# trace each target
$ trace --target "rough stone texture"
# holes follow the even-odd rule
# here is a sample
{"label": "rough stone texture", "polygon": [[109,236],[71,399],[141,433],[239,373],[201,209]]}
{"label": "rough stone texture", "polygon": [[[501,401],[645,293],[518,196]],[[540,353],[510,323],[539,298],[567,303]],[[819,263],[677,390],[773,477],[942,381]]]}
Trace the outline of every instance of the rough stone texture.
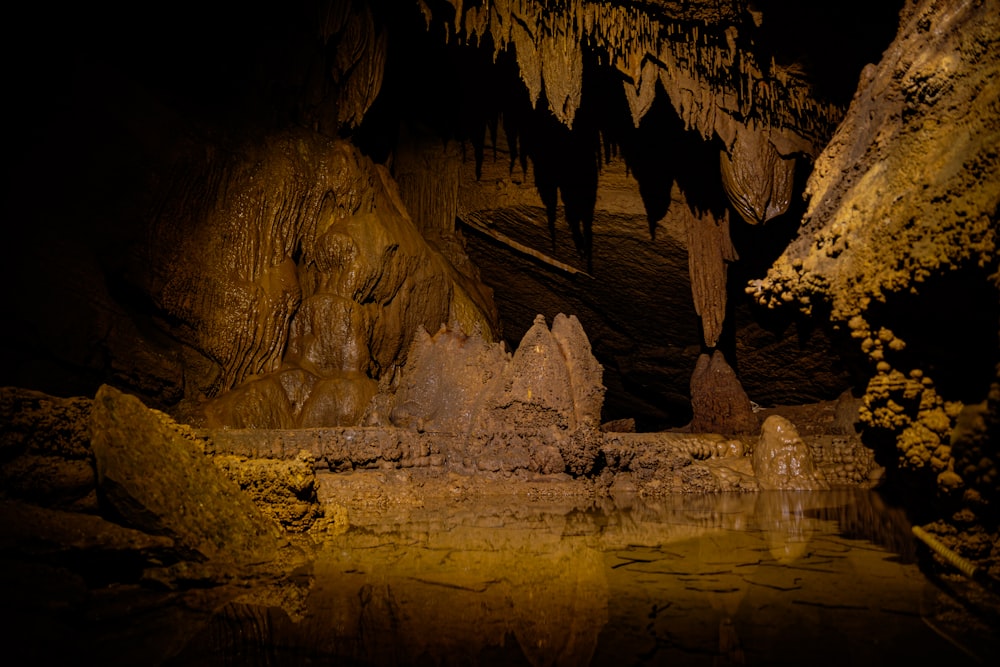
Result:
{"label": "rough stone texture", "polygon": [[433,337],[421,328],[416,334],[398,387],[392,397],[391,419],[393,424],[434,432],[467,433],[482,405],[484,393],[491,384],[498,380],[510,357],[502,344],[490,344],[478,334],[467,335],[459,328],[442,327]]}
{"label": "rough stone texture", "polygon": [[587,337],[576,318],[558,314],[550,331],[543,316],[538,315],[513,355],[506,352],[503,343],[488,344],[478,332],[468,336],[459,328],[443,328],[432,337],[423,330],[417,334],[399,385],[392,399],[391,418],[394,425],[447,434],[486,433],[508,429],[553,428],[570,431],[583,427],[596,428],[599,424],[604,392],[601,366],[593,357]]}
{"label": "rough stone texture", "polygon": [[286,460],[264,458],[250,459],[241,456],[225,455],[215,456],[212,460],[226,476],[233,480],[264,514],[288,531],[301,532],[309,529],[322,514],[316,495],[315,462],[309,453],[301,452],[294,459]]}
{"label": "rough stone texture", "polygon": [[[1000,48],[1000,5],[995,0],[970,4],[925,0],[905,5],[896,37],[879,63],[866,66],[846,117],[815,166],[806,188],[809,201],[801,231],[764,278],[746,288],[763,304],[795,303],[805,312],[821,311],[849,331],[868,361],[867,386],[860,415],[869,435],[894,447],[900,476],[943,503],[941,513],[959,516],[958,504],[980,517],[989,532],[996,536],[996,513],[984,508],[995,504],[998,491],[990,476],[979,477],[980,465],[956,460],[953,432],[964,405],[984,402],[995,382],[995,366],[1000,361],[998,296],[997,213],[1000,202]],[[995,466],[997,440],[977,453],[987,471]]]}
{"label": "rough stone texture", "polygon": [[64,399],[33,391],[7,387],[0,389],[0,472],[0,485],[5,496],[24,499],[49,507],[88,507],[92,505],[96,479],[90,445],[89,423],[90,401],[85,398]]}
{"label": "rough stone texture", "polygon": [[567,316],[560,312],[554,318],[551,329],[552,334],[558,345],[568,370],[576,427],[596,428],[600,425],[601,415],[606,389],[603,383],[603,368],[593,355],[590,342],[581,324],[575,315]]}
{"label": "rough stone texture", "polygon": [[735,373],[727,362],[722,352],[716,349],[711,355],[703,354],[699,357],[691,378],[691,395],[693,418],[689,428],[693,432],[736,434],[757,433],[760,428],[760,422],[747,395]]}
{"label": "rough stone texture", "polygon": [[957,7],[948,2],[928,0],[910,5],[902,15],[899,33],[880,63],[866,67],[846,118],[816,164],[807,188],[809,203],[801,233],[778,260],[761,286],[765,303],[789,295],[791,301],[815,293],[831,300],[832,317],[843,322],[912,285],[918,290],[932,275],[966,266],[986,266],[995,260],[995,214],[1000,194],[1000,158],[996,151],[1000,130],[996,101],[998,97],[997,6],[995,2],[970,3]]}
{"label": "rough stone texture", "polygon": [[181,549],[189,550],[192,557],[244,564],[266,561],[276,556],[278,528],[246,496],[209,461],[193,442],[169,427],[137,399],[106,386],[97,393],[91,413],[92,446],[95,458],[101,499],[128,525],[152,534],[170,536]]}
{"label": "rough stone texture", "polygon": [[810,451],[791,422],[785,418],[778,415],[771,415],[764,421],[759,439],[754,447],[752,454],[753,469],[762,490],[813,490],[829,488],[828,483],[815,465]]}
{"label": "rough stone texture", "polygon": [[[554,428],[498,430],[469,436],[383,427],[377,428],[336,428],[281,431],[247,430],[219,430],[202,432],[208,451],[216,456],[232,455],[248,461],[259,459],[298,461],[306,452],[320,473],[380,472],[407,481],[381,493],[385,499],[446,493],[449,484],[458,484],[468,493],[504,493],[504,483],[510,493],[526,492],[532,484],[560,482],[565,494],[591,496],[617,491],[651,496],[724,491],[746,492],[760,489],[749,454],[758,438],[707,433],[620,433],[581,428],[569,433]],[[812,415],[802,410],[774,408],[771,415],[785,414],[804,426],[802,437],[786,437],[790,455],[813,463],[799,465],[806,480],[797,482],[786,474],[781,484],[803,484],[800,488],[814,488],[814,478],[845,486],[870,488],[881,482],[883,470],[860,440],[822,428],[822,414],[835,412],[834,403],[814,406]],[[783,433],[797,433],[791,421]]]}

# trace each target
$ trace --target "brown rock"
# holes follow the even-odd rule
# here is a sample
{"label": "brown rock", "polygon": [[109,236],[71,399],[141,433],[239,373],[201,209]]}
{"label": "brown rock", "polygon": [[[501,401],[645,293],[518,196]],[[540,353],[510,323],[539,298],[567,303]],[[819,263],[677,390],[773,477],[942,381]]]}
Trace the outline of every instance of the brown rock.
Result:
{"label": "brown rock", "polygon": [[324,426],[345,426],[359,424],[371,399],[377,391],[377,382],[360,373],[342,373],[337,376],[320,380],[315,383],[308,399],[303,405],[297,424],[301,428],[312,428]]}
{"label": "brown rock", "polygon": [[717,350],[710,355],[702,354],[699,358],[691,378],[691,394],[692,408],[694,416],[689,428],[694,432],[733,434],[757,433],[759,422],[748,397],[735,373],[726,361],[721,351]]}
{"label": "brown rock", "polygon": [[519,428],[543,427],[553,425],[561,429],[568,429],[576,426],[575,414],[569,374],[561,349],[545,322],[544,316],[537,315],[533,325],[524,336],[505,371],[502,385],[493,385],[494,391],[486,400],[486,405],[488,424]]}
{"label": "brown rock", "polygon": [[306,531],[323,512],[317,501],[316,481],[314,469],[315,461],[306,452],[302,452],[293,460],[278,460],[266,458],[249,458],[238,456],[215,456],[214,463],[250,497],[264,513],[288,530],[297,531]]}
{"label": "brown rock", "polygon": [[828,484],[814,464],[810,451],[791,422],[779,415],[771,415],[765,421],[761,430],[761,434],[752,454],[753,469],[761,488],[765,490],[804,490],[827,489]]}
{"label": "brown rock", "polygon": [[487,344],[479,334],[469,336],[454,327],[443,328],[432,337],[422,328],[415,337],[396,395],[391,415],[394,424],[435,432],[464,433],[469,431],[475,413],[482,406],[483,395],[487,388],[500,378],[510,358],[500,344]]}
{"label": "brown rock", "polygon": [[602,368],[591,353],[589,341],[576,318],[559,314],[550,331],[542,315],[538,315],[513,355],[506,353],[502,344],[485,342],[479,332],[467,337],[459,328],[443,328],[432,337],[422,330],[416,337],[394,398],[395,406],[391,412],[393,423],[421,430],[452,433],[482,433],[506,429],[556,428],[560,430],[572,430],[579,427],[598,428],[604,391],[601,381]]}
{"label": "brown rock", "polygon": [[279,531],[239,489],[234,483],[223,475],[194,443],[166,425],[162,418],[148,409],[137,399],[104,384],[97,393],[91,415],[92,445],[96,459],[99,490],[103,500],[125,524],[151,534],[169,536],[192,557],[245,564],[267,561],[276,555]]}
{"label": "brown rock", "polygon": [[603,368],[592,354],[590,343],[581,324],[575,315],[567,316],[560,312],[553,320],[552,335],[558,342],[569,372],[577,426],[599,427],[605,391],[603,383]]}

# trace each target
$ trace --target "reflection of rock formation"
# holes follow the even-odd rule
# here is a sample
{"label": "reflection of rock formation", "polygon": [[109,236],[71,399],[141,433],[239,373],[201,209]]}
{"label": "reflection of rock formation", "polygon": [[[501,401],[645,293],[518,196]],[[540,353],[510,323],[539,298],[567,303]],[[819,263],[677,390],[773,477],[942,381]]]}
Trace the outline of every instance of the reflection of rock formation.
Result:
{"label": "reflection of rock formation", "polygon": [[[765,662],[762,655],[788,650],[800,642],[807,655],[826,647],[823,636],[842,642],[840,624],[886,606],[888,593],[893,613],[917,607],[921,581],[905,575],[905,569],[876,545],[898,544],[906,525],[878,526],[888,516],[867,503],[868,494],[844,492],[769,492],[758,495],[682,496],[627,505],[503,500],[503,508],[489,503],[460,507],[447,499],[404,510],[386,506],[360,519],[351,531],[327,538],[320,546],[312,572],[290,584],[287,599],[260,600],[252,607],[243,599],[221,610],[203,634],[193,639],[181,657],[193,659],[217,653],[247,661],[280,645],[323,660],[371,665],[440,664],[620,665],[654,661],[658,664],[687,664],[693,655],[722,664]],[[818,607],[818,619],[795,626],[809,638],[790,634],[775,618],[804,603],[801,614]],[[850,539],[840,538],[830,527],[839,524],[853,531]],[[831,585],[839,588],[832,603],[823,604]],[[857,540],[875,542],[856,550]],[[915,612],[912,622],[922,628]]]}
{"label": "reflection of rock formation", "polygon": [[[604,558],[585,538],[563,538],[563,516],[539,514],[529,509],[532,520],[521,521],[511,516],[475,516],[442,512],[396,529],[377,524],[369,526],[370,534],[350,533],[323,546],[312,573],[316,581],[307,603],[310,612],[307,621],[296,630],[302,637],[316,638],[321,653],[373,665],[384,665],[427,661],[433,664],[476,663],[481,655],[507,656],[505,663],[526,661],[532,665],[588,665],[599,635],[607,621],[608,594]],[[402,547],[420,534],[418,548]]]}

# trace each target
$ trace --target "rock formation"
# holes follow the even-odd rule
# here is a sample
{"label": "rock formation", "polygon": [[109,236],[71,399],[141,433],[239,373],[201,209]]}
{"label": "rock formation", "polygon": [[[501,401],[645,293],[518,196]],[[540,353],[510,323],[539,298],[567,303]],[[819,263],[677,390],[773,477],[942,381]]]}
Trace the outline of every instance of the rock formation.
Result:
{"label": "rock formation", "polygon": [[689,428],[694,433],[755,434],[760,430],[760,421],[755,413],[752,404],[734,372],[721,351],[715,350],[711,355],[702,354],[699,358],[691,379],[691,389],[693,418]]}
{"label": "rock formation", "polygon": [[[813,485],[894,483],[947,545],[996,569],[1000,379],[997,212],[1000,205],[998,3],[925,0],[847,4],[686,1],[508,0],[484,3],[320,0],[264,12],[172,6],[140,32],[120,31],[120,17],[91,6],[17,17],[29,43],[45,44],[61,78],[32,61],[13,73],[10,197],[5,198],[10,251],[0,266],[6,308],[0,355],[2,430],[3,513],[16,553],[35,522],[50,557],[81,527],[85,547],[128,559],[130,582],[149,570],[170,586],[181,576],[158,563],[221,556],[205,525],[174,527],[158,519],[184,512],[143,497],[118,464],[177,471],[146,450],[128,451],[119,413],[142,427],[137,443],[161,443],[232,507],[249,507],[197,462],[200,447],[263,509],[238,531],[251,537],[260,517],[301,532],[320,521],[311,470],[381,489],[419,488],[463,498],[487,486],[646,496],[798,487],[785,473],[797,468]],[[199,430],[157,426],[153,416],[117,389]],[[758,441],[757,419],[786,414],[797,431],[772,418]],[[224,527],[217,530],[237,550],[256,551]],[[544,325],[537,313],[571,313]]]}
{"label": "rock formation", "polygon": [[392,399],[392,424],[422,431],[461,434],[536,428],[554,428],[564,431],[574,431],[580,428],[596,429],[600,423],[604,391],[601,366],[592,355],[589,342],[577,318],[560,314],[554,318],[551,331],[540,314],[512,355],[506,352],[504,344],[488,344],[477,331],[467,336],[458,325],[450,329],[443,327],[432,337],[422,330],[417,334],[399,385]]}
{"label": "rock formation", "polygon": [[205,357],[186,377],[192,391],[217,399],[204,407],[210,426],[278,428],[358,424],[381,379],[391,383],[395,369],[402,365],[412,330],[455,319],[490,333],[495,325],[490,308],[446,260],[423,240],[400,201],[393,182],[383,167],[370,163],[348,144],[327,141],[318,135],[293,132],[269,139],[226,165],[207,164],[203,173],[217,177],[182,182],[173,193],[178,206],[163,209],[152,224],[149,245],[142,249],[143,267],[135,269],[140,283],[163,315],[178,323],[172,330],[194,354]]}
{"label": "rock formation", "polygon": [[759,439],[753,450],[752,459],[754,471],[762,490],[812,490],[829,488],[828,483],[818,471],[813,461],[810,451],[791,422],[786,418],[774,414],[764,421]]}
{"label": "rock formation", "polygon": [[[895,445],[897,466],[929,492],[964,504],[990,517],[999,490],[992,476],[981,477],[978,470],[995,468],[996,451],[979,451],[983,465],[957,461],[951,443],[966,438],[954,431],[964,404],[979,404],[996,393],[998,369],[997,214],[1000,198],[1000,160],[996,151],[1000,130],[995,101],[1000,93],[1000,58],[996,57],[1000,22],[997,3],[965,4],[927,1],[909,4],[901,14],[899,32],[880,63],[866,67],[846,117],[817,163],[806,189],[809,203],[800,232],[763,279],[746,288],[762,304],[794,303],[807,312],[821,311],[849,332],[869,361],[869,376],[860,417],[869,430]],[[973,356],[959,351],[977,349]]]}
{"label": "rock formation", "polygon": [[278,531],[236,486],[217,469],[192,442],[162,426],[156,416],[135,398],[105,386],[97,394],[91,413],[91,445],[94,455],[99,496],[110,512],[128,526],[155,535],[163,535],[173,539],[179,551],[190,551],[194,559],[220,559],[242,564],[263,562],[276,557]]}

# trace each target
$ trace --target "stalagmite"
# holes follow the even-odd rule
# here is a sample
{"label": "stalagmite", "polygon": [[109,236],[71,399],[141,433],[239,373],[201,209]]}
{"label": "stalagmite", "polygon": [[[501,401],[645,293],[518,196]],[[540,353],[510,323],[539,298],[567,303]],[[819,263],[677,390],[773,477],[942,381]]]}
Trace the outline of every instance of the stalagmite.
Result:
{"label": "stalagmite", "polygon": [[691,397],[693,417],[690,427],[691,431],[698,433],[749,434],[758,432],[760,425],[751,403],[736,374],[727,362],[722,352],[716,349],[712,354],[702,354],[697,361],[691,380]]}

